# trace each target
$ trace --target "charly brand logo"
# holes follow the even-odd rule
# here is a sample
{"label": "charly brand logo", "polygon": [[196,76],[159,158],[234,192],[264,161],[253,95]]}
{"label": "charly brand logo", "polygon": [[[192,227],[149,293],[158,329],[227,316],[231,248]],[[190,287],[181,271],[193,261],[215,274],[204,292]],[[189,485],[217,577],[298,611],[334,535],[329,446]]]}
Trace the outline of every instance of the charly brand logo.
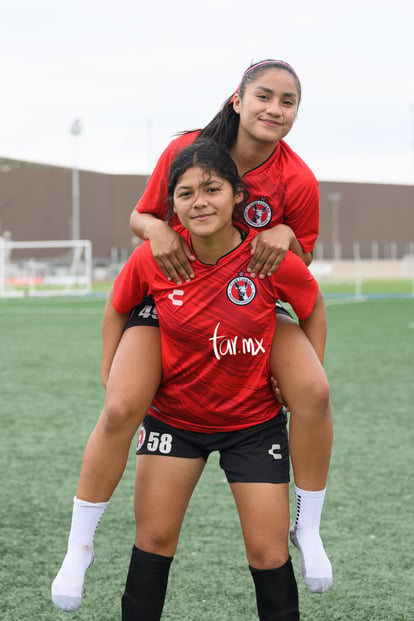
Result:
{"label": "charly brand logo", "polygon": [[174,289],[168,296],[168,297],[171,301],[173,305],[179,306],[183,305],[183,300],[179,298],[184,295],[184,290]]}
{"label": "charly brand logo", "polygon": [[227,295],[231,302],[237,305],[247,305],[253,300],[256,294],[256,287],[252,279],[244,275],[244,272],[239,272],[238,276],[230,281],[227,287]]}
{"label": "charly brand logo", "polygon": [[262,228],[266,226],[270,221],[272,216],[272,212],[270,207],[265,199],[261,198],[261,199],[253,201],[247,204],[244,210],[244,218],[247,223],[251,226],[255,228]]}
{"label": "charly brand logo", "polygon": [[273,444],[271,448],[268,450],[268,454],[272,456],[275,460],[279,460],[282,459],[282,456],[280,452],[278,452],[281,448],[280,444]]}

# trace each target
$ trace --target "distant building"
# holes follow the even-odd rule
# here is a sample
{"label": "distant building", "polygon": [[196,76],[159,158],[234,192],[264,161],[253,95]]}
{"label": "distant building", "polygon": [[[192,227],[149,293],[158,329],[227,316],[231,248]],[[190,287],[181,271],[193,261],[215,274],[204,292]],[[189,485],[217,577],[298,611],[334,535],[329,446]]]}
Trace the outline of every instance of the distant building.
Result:
{"label": "distant building", "polygon": [[[398,258],[408,254],[414,254],[414,186],[401,185],[351,183],[320,181],[320,234],[315,253],[318,258],[351,258],[357,248],[363,258]],[[0,158],[0,236],[6,232],[16,241],[41,240],[65,240],[71,238],[72,224],[72,172],[70,168],[66,168]],[[105,174],[81,170],[80,175],[80,238],[92,240],[93,254],[95,263],[123,260],[130,254],[136,242],[129,227],[129,216],[145,188],[147,177],[142,175]]]}
{"label": "distant building", "polygon": [[[39,240],[69,240],[72,235],[72,170],[68,168],[40,165],[0,158],[0,235],[8,231],[14,241]],[[147,178],[141,175],[113,175],[84,171],[80,171],[80,238],[92,240],[93,253],[95,261],[107,260],[111,257],[125,259],[134,247],[133,234],[129,226],[130,214],[145,189]]]}
{"label": "distant building", "polygon": [[354,248],[356,244],[362,258],[372,258],[389,259],[400,258],[408,254],[414,255],[414,185],[406,185],[330,182],[320,181],[320,232],[316,252],[322,252],[325,258],[332,258],[336,229],[340,254],[340,258],[351,258],[354,253]]}

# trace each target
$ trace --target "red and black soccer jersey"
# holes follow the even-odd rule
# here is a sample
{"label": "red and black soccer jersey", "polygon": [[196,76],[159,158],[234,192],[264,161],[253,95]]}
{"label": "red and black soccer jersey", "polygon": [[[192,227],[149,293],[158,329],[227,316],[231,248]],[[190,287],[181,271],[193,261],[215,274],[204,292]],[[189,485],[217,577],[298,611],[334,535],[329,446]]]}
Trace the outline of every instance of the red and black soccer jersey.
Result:
{"label": "red and black soccer jersey", "polygon": [[[313,308],[319,286],[301,260],[290,250],[272,277],[251,279],[246,271],[251,256],[250,243],[255,232],[250,230],[243,242],[230,253],[222,257],[216,265],[206,265],[197,260],[191,263],[196,277],[190,281],[179,285],[167,280],[153,258],[149,242],[145,242],[134,251],[115,281],[113,301],[114,307],[119,313],[127,313],[148,294],[153,295],[158,311],[162,342],[163,380],[154,400],[151,414],[171,425],[200,432],[230,431],[248,427],[270,419],[279,410],[269,380],[269,357],[275,326],[275,303],[277,298],[290,303],[301,320],[308,317]],[[190,235],[182,226],[176,229],[190,245]]]}
{"label": "red and black soccer jersey", "polygon": [[[246,173],[243,178],[249,192],[249,199],[244,211],[244,218],[247,224],[258,231],[284,223],[292,228],[305,253],[313,250],[319,230],[319,193],[318,182],[310,169],[296,153],[281,139],[273,154],[260,166]],[[166,219],[168,210],[167,199],[167,182],[171,164],[178,152],[192,143],[197,135],[197,131],[180,136],[172,141],[163,152],[150,178],[144,193],[137,205],[137,211],[145,213],[151,213],[162,219]],[[171,224],[178,224],[178,220],[174,219]]]}

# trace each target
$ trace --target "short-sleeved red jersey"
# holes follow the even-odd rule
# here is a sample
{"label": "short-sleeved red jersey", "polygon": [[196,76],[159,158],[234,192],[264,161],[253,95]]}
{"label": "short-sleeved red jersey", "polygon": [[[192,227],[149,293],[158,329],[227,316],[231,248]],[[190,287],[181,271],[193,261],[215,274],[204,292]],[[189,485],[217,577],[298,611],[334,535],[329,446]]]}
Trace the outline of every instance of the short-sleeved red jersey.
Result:
{"label": "short-sleeved red jersey", "polygon": [[[269,420],[279,410],[269,380],[269,357],[275,326],[275,303],[277,299],[290,303],[300,319],[305,319],[312,311],[318,290],[318,285],[302,261],[290,250],[272,277],[251,279],[246,270],[250,257],[250,242],[256,233],[250,230],[241,244],[231,252],[221,258],[216,265],[206,265],[196,259],[192,264],[195,276],[191,281],[180,284],[168,281],[153,258],[149,242],[145,242],[134,251],[114,283],[113,306],[119,313],[127,313],[149,293],[153,296],[158,311],[162,342],[163,379],[153,403],[150,414],[174,426],[204,433],[241,429]],[[190,234],[181,226],[176,229],[190,246]]]}
{"label": "short-sleeved red jersey", "polygon": [[[244,174],[243,179],[248,189],[249,199],[244,210],[244,218],[247,224],[258,231],[284,223],[292,228],[305,253],[313,250],[319,231],[319,189],[317,180],[310,169],[296,153],[281,139],[275,150],[269,158],[258,167]],[[150,178],[144,193],[136,207],[139,212],[151,213],[162,219],[166,219],[168,207],[167,200],[167,181],[171,164],[177,153],[193,142],[199,133],[191,132],[180,136],[172,141],[162,153]],[[171,224],[178,224],[178,220],[174,219]]]}

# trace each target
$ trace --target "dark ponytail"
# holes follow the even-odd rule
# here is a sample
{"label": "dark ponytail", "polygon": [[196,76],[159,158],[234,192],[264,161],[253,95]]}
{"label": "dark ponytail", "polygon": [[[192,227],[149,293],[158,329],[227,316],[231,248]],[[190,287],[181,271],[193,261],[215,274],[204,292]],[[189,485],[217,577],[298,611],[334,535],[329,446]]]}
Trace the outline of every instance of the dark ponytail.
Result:
{"label": "dark ponytail", "polygon": [[240,118],[233,108],[233,94],[226,101],[222,108],[208,124],[201,130],[197,139],[198,140],[207,138],[225,145],[230,150],[236,139],[238,131]]}

